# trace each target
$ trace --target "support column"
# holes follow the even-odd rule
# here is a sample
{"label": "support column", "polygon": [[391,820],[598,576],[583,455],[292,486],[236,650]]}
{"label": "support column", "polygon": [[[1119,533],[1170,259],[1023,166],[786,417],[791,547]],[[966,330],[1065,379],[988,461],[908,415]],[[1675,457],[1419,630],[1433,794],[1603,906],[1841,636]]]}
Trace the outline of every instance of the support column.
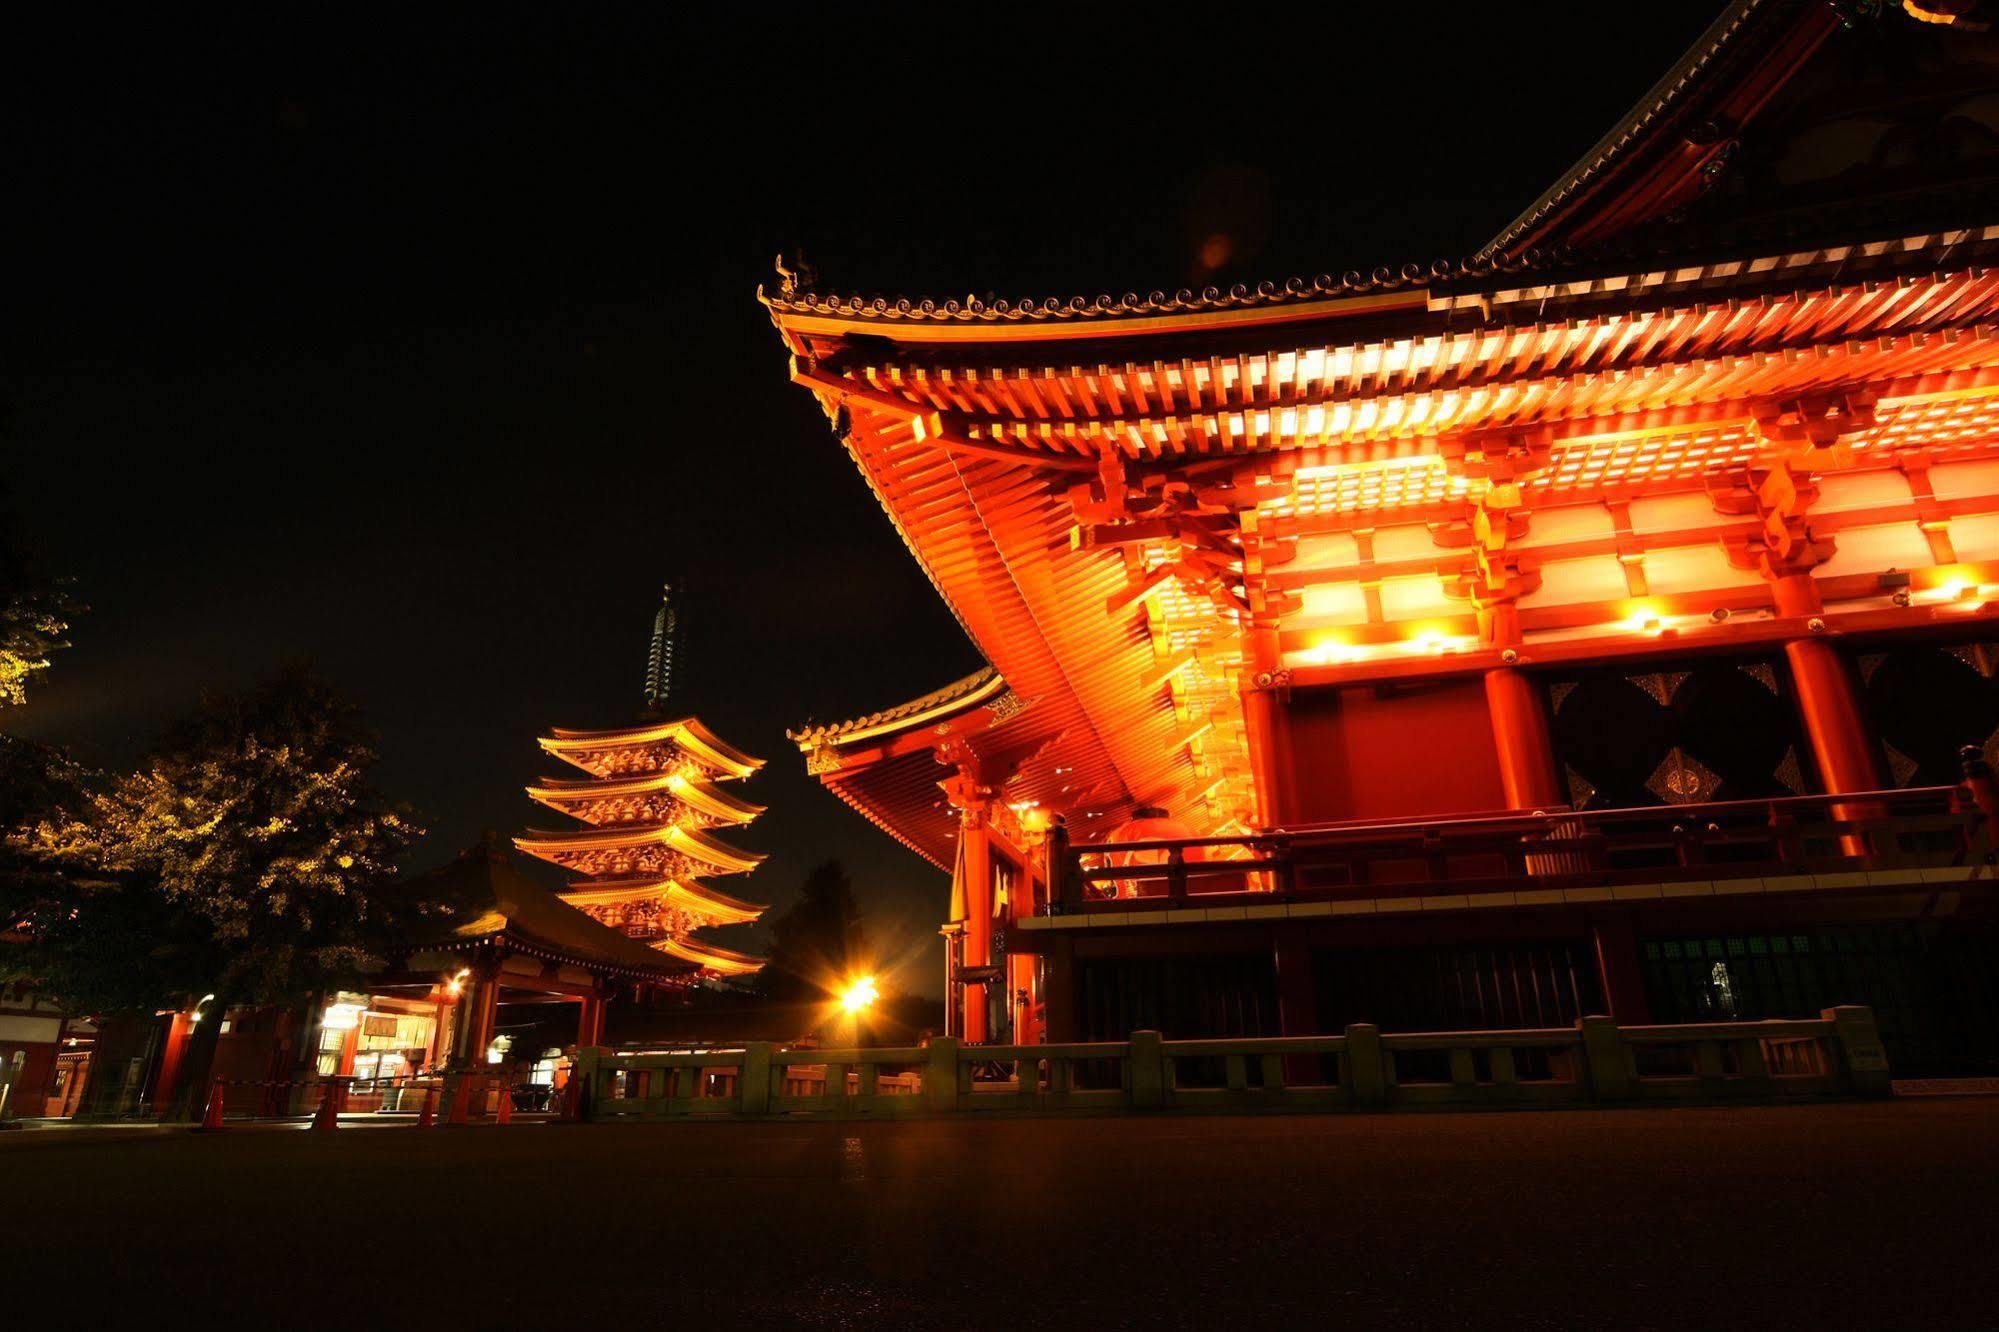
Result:
{"label": "support column", "polygon": [[[1280,1034],[1285,1037],[1316,1035],[1318,1019],[1316,996],[1310,949],[1302,942],[1294,939],[1280,939],[1274,947]],[[1326,1060],[1319,1056],[1289,1056],[1284,1062],[1284,1077],[1287,1084],[1295,1086],[1316,1085],[1330,1080],[1326,1075]]]}
{"label": "support column", "polygon": [[476,1069],[482,1066],[496,1026],[498,985],[497,976],[482,970],[470,978],[459,999],[450,1064],[461,1069]]}
{"label": "support column", "polygon": [[1544,809],[1565,802],[1556,780],[1556,763],[1546,716],[1537,687],[1519,670],[1503,666],[1486,672],[1484,680],[1501,779],[1509,807],[1516,809]]}
{"label": "support column", "polygon": [[1015,951],[1008,954],[1006,983],[1009,991],[1007,999],[1014,1013],[1012,1044],[1036,1044],[1041,1042],[1039,1027],[1034,1015],[1036,981],[1039,959],[1035,954]]}
{"label": "support column", "polygon": [[1280,1034],[1285,1037],[1317,1035],[1316,994],[1312,972],[1310,951],[1301,941],[1283,940],[1274,945]]}
{"label": "support column", "polygon": [[1046,955],[1046,988],[1045,992],[1046,1040],[1050,1043],[1072,1042],[1078,1039],[1075,1017],[1075,975],[1072,940],[1067,931],[1058,931]]}
{"label": "support column", "polygon": [[606,1002],[601,996],[588,996],[581,1000],[577,1043],[579,1048],[590,1048],[600,1046],[602,1041]]}
{"label": "support column", "polygon": [[1591,934],[1603,995],[1611,1017],[1620,1025],[1642,1025],[1652,1021],[1643,981],[1642,963],[1634,923],[1629,915],[1619,914],[1592,921]]}
{"label": "support column", "polygon": [[[1785,648],[1801,718],[1827,793],[1880,790],[1881,782],[1874,746],[1847,663],[1835,647],[1822,637],[1809,636],[1786,641]],[[1772,580],[1776,612],[1780,617],[1808,619],[1819,615],[1823,607],[1815,583],[1808,574],[1794,573]]]}
{"label": "support column", "polygon": [[962,966],[962,941],[963,921],[959,920],[946,925],[940,932],[944,942],[945,984],[944,990],[945,1012],[944,1036],[963,1039],[962,1027],[964,1010],[961,972]]}
{"label": "support column", "polygon": [[1282,827],[1299,821],[1294,757],[1292,753],[1288,711],[1289,673],[1283,669],[1278,632],[1274,626],[1255,626],[1246,633],[1245,678],[1241,694],[1247,752],[1257,803],[1257,815],[1264,828]]}
{"label": "support column", "polygon": [[194,1026],[190,1009],[174,1013],[170,1019],[163,1047],[153,1095],[153,1104],[157,1107],[171,1106],[181,1094],[180,1078],[186,1050]]}
{"label": "support column", "polygon": [[[962,937],[962,968],[967,971],[991,965],[993,903],[990,848],[983,807],[967,808],[961,820],[959,866],[965,910],[964,931]],[[982,1043],[989,1039],[986,982],[968,982],[964,985],[963,1038],[967,1043]]]}

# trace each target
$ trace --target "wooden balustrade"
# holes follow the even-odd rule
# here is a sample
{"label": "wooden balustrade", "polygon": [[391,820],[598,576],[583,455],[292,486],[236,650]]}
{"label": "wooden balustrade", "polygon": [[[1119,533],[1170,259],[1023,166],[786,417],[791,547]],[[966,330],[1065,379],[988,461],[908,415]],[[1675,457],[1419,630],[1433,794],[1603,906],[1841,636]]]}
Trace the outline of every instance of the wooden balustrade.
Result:
{"label": "wooden balustrade", "polygon": [[[589,1120],[777,1117],[904,1118],[941,1114],[1193,1111],[1296,1111],[1887,1095],[1888,1068],[1871,1010],[1857,1006],[1830,1009],[1811,1020],[1621,1027],[1606,1017],[1584,1017],[1573,1028],[1384,1034],[1371,1025],[1351,1024],[1340,1036],[1168,1041],[1155,1032],[1135,1032],[1129,1041],[1025,1046],[969,1046],[945,1037],[921,1047],[836,1050],[779,1050],[760,1042],[734,1052],[632,1055],[591,1048],[578,1056]],[[1297,1077],[1300,1069],[1321,1071],[1319,1079]]]}
{"label": "wooden balustrade", "polygon": [[1479,894],[1662,882],[1677,879],[1740,879],[1877,870],[1958,867],[1968,876],[1983,873],[1990,846],[1984,817],[1961,787],[1934,788],[1602,811],[1508,812],[1438,821],[1323,825],[1228,837],[1073,846],[1062,835],[1050,838],[1047,863],[1052,913],[1183,907],[1197,897],[1203,906],[1361,895],[1378,898]]}

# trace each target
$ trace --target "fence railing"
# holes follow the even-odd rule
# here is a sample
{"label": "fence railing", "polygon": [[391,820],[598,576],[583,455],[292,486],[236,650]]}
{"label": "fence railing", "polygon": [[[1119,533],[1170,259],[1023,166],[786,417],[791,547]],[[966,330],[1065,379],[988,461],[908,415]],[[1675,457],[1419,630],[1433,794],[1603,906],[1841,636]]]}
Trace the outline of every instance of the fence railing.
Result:
{"label": "fence railing", "polygon": [[1621,1027],[1607,1017],[1586,1017],[1570,1028],[1394,1034],[1356,1023],[1337,1036],[1167,1041],[1158,1032],[1136,1031],[1128,1041],[1024,1046],[969,1046],[945,1037],[921,1047],[838,1050],[780,1050],[755,1042],[736,1052],[643,1055],[588,1048],[577,1057],[585,1118],[598,1121],[799,1116],[896,1118],[981,1112],[1320,1111],[1430,1106],[1535,1105],[1887,1095],[1888,1068],[1870,1008],[1837,1007],[1809,1020]]}
{"label": "fence railing", "polygon": [[550,1085],[522,1081],[508,1074],[472,1071],[379,1078],[321,1076],[292,1080],[212,1080],[207,1095],[213,1113],[228,1121],[319,1117],[331,1097],[335,1115],[430,1115],[438,1122],[468,1122],[501,1117],[503,1101],[507,1114],[559,1113],[564,1109],[560,1093]]}
{"label": "fence railing", "polygon": [[1598,811],[1507,812],[1437,821],[1325,825],[1238,836],[1071,846],[1059,824],[1051,833],[1048,848],[1049,902],[1053,913],[1180,907],[1196,896],[1203,904],[1320,898],[1482,894],[1642,883],[1682,877],[1715,879],[1947,866],[1982,867],[1989,846],[1982,816],[1960,786]]}

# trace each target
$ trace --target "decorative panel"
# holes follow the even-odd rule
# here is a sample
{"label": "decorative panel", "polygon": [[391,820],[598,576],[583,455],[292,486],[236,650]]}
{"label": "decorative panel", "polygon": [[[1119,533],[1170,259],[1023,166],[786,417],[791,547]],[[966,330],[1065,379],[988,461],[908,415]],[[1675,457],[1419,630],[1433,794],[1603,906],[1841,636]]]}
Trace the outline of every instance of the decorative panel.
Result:
{"label": "decorative panel", "polygon": [[1641,807],[1790,796],[1813,790],[1809,756],[1782,663],[1775,658],[1709,657],[1676,662],[1601,667],[1543,676],[1550,707],[1552,740],[1572,802],[1587,808]]}
{"label": "decorative panel", "polygon": [[1854,652],[1854,663],[1870,722],[1882,746],[1884,777],[1896,787],[1956,784],[1961,775],[1958,750],[1965,745],[1978,745],[1990,759],[1999,759],[1999,643],[1929,641]]}

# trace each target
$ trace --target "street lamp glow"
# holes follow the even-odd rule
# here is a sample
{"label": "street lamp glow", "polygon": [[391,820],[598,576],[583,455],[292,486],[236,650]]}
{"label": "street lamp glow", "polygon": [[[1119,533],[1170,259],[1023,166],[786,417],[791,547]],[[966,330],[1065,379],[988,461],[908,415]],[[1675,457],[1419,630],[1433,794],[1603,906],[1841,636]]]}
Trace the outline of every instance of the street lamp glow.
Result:
{"label": "street lamp glow", "polygon": [[871,1007],[879,997],[878,987],[875,979],[872,975],[860,977],[852,982],[841,996],[842,1007],[849,1013],[858,1013]]}

